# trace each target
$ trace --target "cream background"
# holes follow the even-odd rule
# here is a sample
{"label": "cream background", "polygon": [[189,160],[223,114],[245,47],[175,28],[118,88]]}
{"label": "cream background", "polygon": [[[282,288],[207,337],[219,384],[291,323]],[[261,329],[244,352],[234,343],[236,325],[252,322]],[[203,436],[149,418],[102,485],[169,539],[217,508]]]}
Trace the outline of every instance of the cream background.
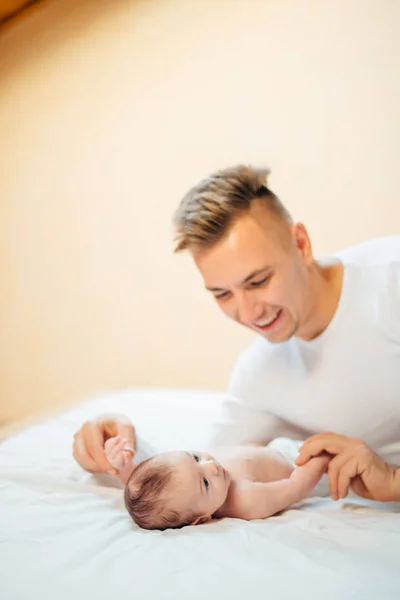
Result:
{"label": "cream background", "polygon": [[253,337],[220,315],[187,257],[172,255],[170,218],[185,189],[212,170],[238,161],[269,165],[272,169],[271,186],[297,218],[307,223],[318,255],[373,236],[400,232],[399,172],[400,106],[400,3],[396,1],[214,0],[60,0],[41,4],[0,31],[0,272],[0,423],[75,403],[98,391],[137,385],[224,388],[237,355]]}

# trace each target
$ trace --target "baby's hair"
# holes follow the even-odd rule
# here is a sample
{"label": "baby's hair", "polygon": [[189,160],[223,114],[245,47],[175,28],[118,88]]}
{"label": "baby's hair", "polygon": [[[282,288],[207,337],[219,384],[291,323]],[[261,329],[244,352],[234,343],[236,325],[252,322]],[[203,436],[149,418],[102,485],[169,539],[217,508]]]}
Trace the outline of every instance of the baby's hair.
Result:
{"label": "baby's hair", "polygon": [[197,515],[191,514],[182,515],[168,507],[163,493],[172,482],[174,470],[170,465],[163,464],[157,461],[153,457],[142,462],[133,472],[126,485],[124,495],[125,505],[130,515],[136,524],[145,529],[158,529],[162,530],[170,528],[178,528],[188,524],[195,520]]}

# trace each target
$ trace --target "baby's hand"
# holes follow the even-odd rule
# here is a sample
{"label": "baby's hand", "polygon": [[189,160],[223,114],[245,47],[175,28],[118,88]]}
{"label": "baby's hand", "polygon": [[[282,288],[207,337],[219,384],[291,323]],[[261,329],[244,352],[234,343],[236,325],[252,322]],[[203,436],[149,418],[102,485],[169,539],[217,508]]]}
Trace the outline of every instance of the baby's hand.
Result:
{"label": "baby's hand", "polygon": [[119,471],[122,471],[126,468],[132,465],[132,460],[135,454],[127,439],[119,435],[118,436],[110,438],[105,442],[104,447],[107,459],[111,465]]}

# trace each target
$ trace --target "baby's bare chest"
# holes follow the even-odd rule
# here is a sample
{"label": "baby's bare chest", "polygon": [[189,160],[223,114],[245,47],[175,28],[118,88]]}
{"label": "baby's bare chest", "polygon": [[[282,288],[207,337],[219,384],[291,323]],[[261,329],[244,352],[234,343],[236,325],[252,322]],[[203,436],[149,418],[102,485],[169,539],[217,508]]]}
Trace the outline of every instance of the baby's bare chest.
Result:
{"label": "baby's bare chest", "polygon": [[233,480],[247,480],[268,483],[266,482],[276,481],[288,477],[293,470],[293,468],[285,458],[278,452],[274,450],[261,447],[246,447],[230,448],[220,448],[215,455],[217,459],[230,474]]}

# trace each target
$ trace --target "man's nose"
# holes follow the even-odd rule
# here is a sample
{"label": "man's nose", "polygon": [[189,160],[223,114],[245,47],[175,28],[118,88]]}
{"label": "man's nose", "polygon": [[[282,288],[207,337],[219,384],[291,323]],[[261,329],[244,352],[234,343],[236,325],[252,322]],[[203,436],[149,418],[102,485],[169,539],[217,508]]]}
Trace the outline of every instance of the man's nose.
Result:
{"label": "man's nose", "polygon": [[243,292],[237,299],[237,312],[238,320],[246,325],[250,325],[258,320],[262,315],[263,310],[261,305],[253,298],[249,297],[249,295]]}

